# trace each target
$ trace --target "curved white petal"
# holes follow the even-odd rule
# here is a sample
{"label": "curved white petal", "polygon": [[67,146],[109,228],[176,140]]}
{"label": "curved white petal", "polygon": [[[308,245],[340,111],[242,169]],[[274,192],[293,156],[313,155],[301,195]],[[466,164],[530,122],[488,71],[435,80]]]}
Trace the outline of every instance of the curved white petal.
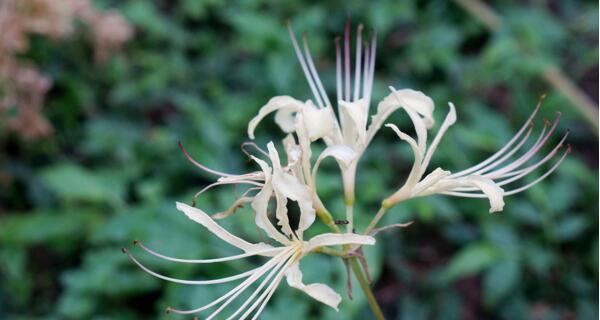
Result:
{"label": "curved white petal", "polygon": [[338,163],[342,172],[343,172],[350,166],[351,162],[357,158],[357,153],[351,148],[346,145],[335,145],[326,148],[319,156],[313,167],[312,173],[313,181],[316,177],[316,175],[321,162],[328,157],[333,157]]}
{"label": "curved white petal", "polygon": [[426,193],[429,188],[433,187],[441,180],[449,176],[452,173],[449,171],[447,171],[440,168],[436,168],[436,169],[423,178],[414,188],[412,194],[413,196],[417,196],[424,192]]}
{"label": "curved white petal", "polygon": [[317,283],[305,285],[302,281],[303,275],[299,267],[299,263],[295,262],[286,270],[286,277],[288,285],[304,292],[312,298],[333,308],[338,312],[338,306],[341,301],[341,296],[328,286],[324,284]]}
{"label": "curved white petal", "polygon": [[373,237],[365,235],[361,235],[352,233],[341,234],[333,233],[326,233],[315,236],[305,243],[303,250],[305,254],[317,248],[317,247],[328,246],[343,245],[347,244],[368,245],[374,245],[376,241]]}
{"label": "curved white petal", "polygon": [[[415,129],[417,137],[417,144],[421,153],[424,157],[426,151],[427,137],[427,124],[426,120],[420,117],[417,111],[416,111],[411,108],[403,108],[411,120]],[[395,90],[393,94],[400,104],[403,105],[404,103],[399,96]]]}
{"label": "curved white petal", "polygon": [[414,154],[414,162],[408,177],[405,184],[406,187],[411,188],[418,183],[421,176],[420,174],[421,170],[421,165],[423,157],[423,151],[419,147],[417,142],[411,137],[401,131],[393,124],[386,124],[385,126],[392,129],[398,136],[401,139],[409,143]]}
{"label": "curved white petal", "polygon": [[224,241],[246,252],[251,252],[260,251],[268,248],[272,248],[272,246],[263,243],[255,244],[250,243],[230,233],[218,224],[207,214],[201,210],[180,202],[176,202],[177,209],[183,212],[187,217],[196,222],[199,223],[205,227],[211,232]]}
{"label": "curved white petal", "polygon": [[435,137],[431,144],[429,146],[426,154],[423,161],[421,170],[423,175],[428,166],[432,156],[436,149],[443,136],[450,126],[451,126],[455,123],[457,118],[455,108],[453,104],[449,102],[449,107],[450,109]]}
{"label": "curved white petal", "polygon": [[[300,148],[296,143],[294,136],[292,134],[288,134],[282,141],[286,152],[288,164],[288,166],[293,166],[300,161],[301,156],[302,152]],[[294,128],[295,130],[295,125]]]}
{"label": "curved white petal", "polygon": [[[316,108],[309,100],[307,102],[302,110],[304,117],[304,124],[306,128],[309,139],[312,141],[325,137],[331,134],[335,126],[335,119],[332,114],[329,110],[325,108],[321,109]],[[293,131],[294,127],[290,130]]]}
{"label": "curved white petal", "polygon": [[[394,112],[400,108],[409,109],[425,118],[422,121],[425,128],[430,128],[434,125],[433,114],[434,105],[432,100],[421,92],[410,89],[396,90],[393,88],[389,88],[393,91],[378,103],[377,112],[372,118],[371,124],[368,129],[368,136],[367,141],[370,141],[378,131],[384,124],[388,117]],[[415,121],[411,116],[411,120]]]}
{"label": "curved white petal", "polygon": [[311,178],[309,174],[310,174],[312,152],[311,147],[311,142],[308,136],[306,128],[304,125],[304,115],[301,113],[297,115],[296,134],[298,138],[298,143],[300,147],[301,151],[301,164],[302,170],[305,176],[306,181],[309,186],[313,186],[314,182],[309,180]]}
{"label": "curved white petal", "polygon": [[284,171],[280,164],[279,155],[272,142],[267,145],[274,171],[273,176],[273,187],[277,200],[277,205],[276,216],[279,224],[286,235],[291,236],[293,233],[289,223],[289,219],[286,206],[287,198],[297,202],[300,210],[300,215],[297,234],[301,239],[302,232],[308,228],[314,221],[316,217],[316,212],[312,205],[312,198],[310,190],[306,185],[300,182],[298,178]]}
{"label": "curved white petal", "polygon": [[295,115],[298,110],[295,108],[283,108],[276,111],[274,118],[276,124],[286,133],[290,133],[294,131],[295,125]]}
{"label": "curved white petal", "polygon": [[258,115],[253,118],[249,123],[248,128],[248,135],[250,139],[254,139],[254,131],[259,122],[270,113],[280,110],[288,110],[281,114],[276,120],[284,132],[290,132],[294,129],[289,127],[289,118],[285,113],[299,112],[303,107],[304,103],[289,96],[278,96],[270,99],[259,111]]}
{"label": "curved white petal", "polygon": [[473,185],[480,189],[488,198],[490,203],[490,207],[489,211],[490,213],[502,211],[504,206],[504,199],[503,201],[504,190],[496,184],[493,180],[479,176],[474,175],[463,178],[468,183]]}
{"label": "curved white petal", "polygon": [[[316,217],[316,213],[312,203],[312,198],[310,190],[295,177],[289,173],[280,172],[273,177],[273,184],[276,192],[280,192],[284,197],[297,202],[300,210],[300,215],[297,234],[300,238],[303,231],[312,225]],[[287,222],[287,209],[285,212],[286,216],[287,228],[289,228],[289,222]]]}
{"label": "curved white petal", "polygon": [[354,146],[357,142],[362,144],[366,141],[367,135],[366,127],[368,116],[368,111],[369,105],[365,98],[352,102],[348,102],[341,100],[338,103],[345,120],[344,121],[343,133],[345,142]]}
{"label": "curved white petal", "polygon": [[427,128],[431,128],[434,123],[433,115],[434,107],[434,103],[432,99],[420,91],[409,89],[402,89],[394,91],[396,97],[400,98],[403,107],[413,110],[423,117]]}
{"label": "curved white petal", "polygon": [[[436,193],[440,193],[460,197],[478,197],[483,194],[489,199],[490,205],[490,213],[502,211],[504,206],[504,202],[503,198],[504,194],[504,190],[491,179],[476,175],[471,175],[467,177],[443,179],[438,183],[439,187],[434,187]],[[475,187],[481,190],[482,194],[462,192],[454,192],[456,188],[467,187]]]}
{"label": "curved white petal", "polygon": [[282,244],[287,246],[291,244],[292,242],[282,234],[273,226],[268,217],[267,213],[268,205],[270,198],[273,193],[273,189],[271,183],[265,185],[261,191],[255,196],[253,202],[252,200],[251,206],[255,212],[255,222],[258,227],[262,229],[266,232],[268,236]]}
{"label": "curved white petal", "polygon": [[291,237],[293,233],[290,226],[289,221],[287,209],[287,198],[281,191],[282,184],[286,184],[280,180],[282,180],[281,175],[284,174],[281,165],[278,152],[275,147],[273,142],[269,142],[267,146],[270,159],[273,166],[273,179],[272,183],[273,189],[276,199],[276,213],[277,223],[281,228],[282,232],[289,237]]}
{"label": "curved white petal", "polygon": [[263,160],[253,156],[251,156],[251,159],[257,163],[261,168],[261,171],[262,169],[264,175],[264,179],[265,183],[269,183],[271,179],[272,170],[271,169],[267,163]]}

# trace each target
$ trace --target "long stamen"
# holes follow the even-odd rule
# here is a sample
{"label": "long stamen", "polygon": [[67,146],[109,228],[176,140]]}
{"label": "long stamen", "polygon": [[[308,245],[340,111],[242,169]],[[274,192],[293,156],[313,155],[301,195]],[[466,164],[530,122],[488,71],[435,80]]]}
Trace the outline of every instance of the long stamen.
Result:
{"label": "long stamen", "polygon": [[520,129],[507,144],[491,156],[485,160],[478,164],[472,167],[453,174],[449,177],[454,177],[464,176],[476,171],[486,166],[500,157],[515,143],[527,128],[532,123],[533,119],[537,113],[545,96],[544,94],[538,102],[535,108],[529,117]]}
{"label": "long stamen", "polygon": [[242,196],[236,200],[230,206],[227,210],[216,213],[211,215],[211,219],[212,218],[216,220],[225,218],[230,216],[234,214],[237,210],[237,209],[242,208],[245,204],[250,203],[254,200],[254,197],[248,197]]}
{"label": "long stamen", "polygon": [[[532,131],[534,126],[531,124],[529,129],[525,135],[514,148],[507,153],[499,159],[491,164],[471,174],[481,175],[492,170],[498,166],[502,164],[519,150],[520,150],[527,141]],[[534,144],[534,147],[544,135],[548,125],[545,124],[540,133],[538,139]]]}
{"label": "long stamen", "polygon": [[[236,316],[245,309],[248,304],[252,302],[254,299],[259,293],[262,289],[270,280],[281,268],[285,263],[289,257],[288,257],[281,260],[271,271],[267,276],[255,290],[237,310],[231,315],[227,318],[227,320],[234,319],[235,315]],[[292,254],[290,257],[293,256],[293,252]]]}
{"label": "long stamen", "polygon": [[233,281],[245,278],[250,276],[258,270],[260,269],[260,267],[232,276],[218,279],[206,280],[190,280],[178,279],[165,276],[157,273],[151,270],[145,266],[140,262],[125,248],[121,250],[130,257],[129,258],[143,270],[148,273],[158,278],[168,281],[181,284],[198,285],[207,285],[224,283]]}
{"label": "long stamen", "polygon": [[364,25],[360,24],[357,29],[356,52],[355,70],[354,91],[353,101],[357,101],[359,98],[359,91],[361,80],[361,58],[362,40],[362,36],[363,26]]}
{"label": "long stamen", "polygon": [[[526,168],[508,173],[501,176],[500,178],[507,178],[503,180],[496,183],[499,187],[500,186],[506,185],[515,181],[525,176],[533,171],[554,157],[562,147],[565,141],[569,134],[569,132],[567,132],[551,152],[544,157],[543,159],[532,165]],[[462,187],[453,189],[455,191],[476,191],[480,189],[472,187]]]}
{"label": "long stamen", "polygon": [[513,170],[519,167],[530,159],[534,155],[538,152],[541,147],[545,144],[550,136],[556,128],[560,119],[561,115],[562,114],[558,113],[557,118],[542,140],[536,143],[528,152],[523,155],[518,159],[512,163],[486,176],[487,177],[491,177],[495,178]]}
{"label": "long stamen", "polygon": [[314,97],[319,107],[323,107],[323,103],[319,95],[314,82],[311,76],[306,63],[300,49],[290,23],[291,22],[287,21],[287,26],[288,30],[294,49],[295,53],[303,71],[308,82]]}
{"label": "long stamen", "polygon": [[345,67],[345,85],[344,100],[350,103],[350,64],[351,66],[350,57],[350,21],[351,20],[347,19],[345,27],[344,38],[344,45]]}
{"label": "long stamen", "polygon": [[342,64],[341,51],[340,38],[336,36],[335,40],[336,52],[336,81],[337,97],[337,101],[343,100],[342,99]]}
{"label": "long stamen", "polygon": [[167,308],[167,312],[171,312],[179,314],[188,314],[197,313],[203,311],[212,307],[220,303],[231,296],[237,293],[238,294],[244,291],[257,280],[276,264],[278,264],[281,260],[285,261],[284,256],[290,251],[289,249],[282,252],[270,260],[262,266],[260,271],[258,271],[250,277],[230,291],[217,299],[206,305],[195,309],[189,310],[184,310],[174,309],[170,307]]}
{"label": "long stamen", "polygon": [[331,103],[316,70],[308,45],[307,37],[304,33],[302,37],[304,52],[305,56],[308,63],[309,71],[311,72],[312,76],[316,83],[319,91],[322,97],[325,101],[325,106],[331,106]]}
{"label": "long stamen", "polygon": [[253,318],[254,320],[258,316],[264,307],[264,306],[269,300],[272,294],[277,287],[282,278],[286,271],[289,267],[295,260],[298,254],[294,254],[286,263],[282,269],[277,275],[276,277],[267,288],[259,297],[251,307],[244,313],[240,319],[245,319],[248,315],[252,313],[254,309],[258,306],[258,304],[262,302],[261,306]]}
{"label": "long stamen", "polygon": [[362,98],[366,98],[367,97],[368,89],[368,85],[370,81],[369,71],[370,61],[370,57],[369,46],[368,42],[364,42],[364,48],[365,56],[363,68],[363,83],[362,94]]}
{"label": "long stamen", "polygon": [[371,44],[370,60],[369,73],[368,94],[366,97],[370,103],[372,91],[374,78],[375,63],[376,57],[377,35],[376,31],[374,29]]}
{"label": "long stamen", "polygon": [[[264,286],[265,282],[269,280],[281,267],[289,257],[287,255],[279,258],[276,265],[269,271],[266,278],[262,281],[257,289],[255,289],[251,296],[245,300],[250,300],[256,295],[256,291],[261,289]],[[247,287],[242,290],[238,291],[235,295],[231,296],[226,302],[217,309],[210,314],[205,320],[210,320],[215,317],[234,300],[240,294],[245,291]],[[231,319],[237,315],[238,311],[233,314],[226,319]],[[264,275],[264,271],[257,279],[257,280]],[[247,301],[243,304],[247,304]],[[290,251],[292,250],[287,250]]]}
{"label": "long stamen", "polygon": [[249,180],[235,180],[231,181],[219,181],[211,184],[202,189],[196,193],[193,197],[192,202],[192,206],[195,206],[197,198],[202,194],[208,190],[214,187],[219,185],[238,184],[249,184],[254,185],[260,187],[262,187],[264,184],[255,181]]}
{"label": "long stamen", "polygon": [[247,141],[245,142],[243,142],[240,147],[243,153],[244,152],[250,159],[252,156],[252,154],[244,148],[248,147],[246,146],[252,147],[258,151],[260,153],[268,158],[269,156],[267,152],[266,152],[258,146],[255,142]]}
{"label": "long stamen", "polygon": [[242,259],[248,257],[276,252],[281,251],[281,248],[271,248],[263,250],[245,253],[226,257],[221,258],[207,259],[183,259],[175,258],[158,253],[148,248],[140,242],[136,240],[134,241],[134,245],[138,246],[148,253],[159,258],[170,261],[174,262],[194,264],[203,264],[223,262],[228,261]]}
{"label": "long stamen", "polygon": [[[553,165],[553,167],[541,176],[532,182],[522,187],[508,191],[504,191],[504,196],[515,195],[513,194],[519,193],[528,189],[532,187],[543,180],[555,171],[566,157],[571,151],[571,147],[569,145],[567,149],[563,154],[559,160]],[[446,192],[441,192],[441,194],[459,197],[476,198],[487,198],[488,196],[482,193],[477,193],[457,192],[450,191]]]}
{"label": "long stamen", "polygon": [[184,155],[191,163],[205,171],[219,176],[234,176],[236,175],[221,172],[208,168],[204,166],[192,158],[187,151],[183,146],[181,142],[179,140],[178,144],[179,148],[180,148]]}
{"label": "long stamen", "polygon": [[522,187],[506,192],[505,193],[506,196],[515,194],[521,192],[530,188],[540,182],[555,171],[562,162],[571,151],[571,149],[570,145],[569,145],[563,155],[555,165],[543,175],[537,179],[530,183]]}
{"label": "long stamen", "polygon": [[568,134],[565,135],[553,150],[541,160],[535,164],[521,170],[513,172],[517,174],[511,175],[507,175],[503,177],[509,178],[496,183],[500,186],[506,185],[519,179],[525,176],[533,171],[542,165],[547,162],[556,155],[561,148]]}

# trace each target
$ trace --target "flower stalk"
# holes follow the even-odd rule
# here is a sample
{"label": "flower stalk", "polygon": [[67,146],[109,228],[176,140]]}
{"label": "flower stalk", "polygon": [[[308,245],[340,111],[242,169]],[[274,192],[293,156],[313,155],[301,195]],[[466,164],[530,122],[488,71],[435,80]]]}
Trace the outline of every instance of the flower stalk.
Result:
{"label": "flower stalk", "polygon": [[361,288],[374,315],[376,320],[384,320],[385,318],[381,309],[370,287],[370,285],[367,279],[363,273],[356,257],[354,257],[349,259],[351,268]]}

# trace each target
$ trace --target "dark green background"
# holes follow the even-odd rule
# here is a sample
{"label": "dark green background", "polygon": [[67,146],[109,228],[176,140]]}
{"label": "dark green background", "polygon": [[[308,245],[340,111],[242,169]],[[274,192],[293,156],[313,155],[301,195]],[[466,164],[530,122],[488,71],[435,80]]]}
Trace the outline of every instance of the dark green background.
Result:
{"label": "dark green background", "polygon": [[[536,124],[562,110],[564,116],[553,142],[570,127],[573,152],[555,174],[532,190],[507,198],[504,213],[489,215],[487,201],[436,196],[413,200],[393,209],[385,219],[386,223],[416,221],[411,227],[378,235],[378,246],[366,250],[376,282],[374,291],[389,319],[598,319],[598,135],[565,98],[541,79],[540,72],[548,62],[559,65],[597,104],[598,98],[598,3],[594,1],[491,1],[491,6],[506,19],[502,29],[493,33],[451,1],[397,1],[347,2],[281,1],[275,5],[262,1],[159,1],[97,1],[98,7],[119,9],[136,28],[136,37],[104,66],[92,64],[90,42],[84,38],[58,43],[34,37],[29,55],[56,83],[48,95],[44,112],[56,128],[53,137],[29,142],[7,134],[0,136],[0,170],[12,180],[0,190],[0,319],[94,319],[181,318],[163,315],[165,306],[193,308],[226,291],[227,286],[195,287],[176,285],[155,279],[134,266],[119,249],[137,239],[162,252],[185,258],[213,257],[235,252],[176,211],[174,201],[189,201],[190,196],[213,178],[193,168],[177,149],[179,139],[202,164],[234,173],[254,170],[238,147],[246,140],[246,124],[270,97],[284,94],[307,100],[310,92],[295,58],[283,22],[290,17],[298,34],[306,32],[327,88],[334,93],[334,63],[333,38],[341,33],[347,15],[379,33],[374,99],[387,95],[387,85],[420,89],[437,101],[435,117],[440,124],[450,100],[457,106],[458,122],[448,132],[431,165],[457,171],[476,163],[502,146],[523,123],[542,93],[549,93]],[[357,286],[351,302],[345,296],[343,263],[330,257],[315,255],[302,261],[305,280],[329,283],[344,295],[338,314],[283,283],[263,314],[265,319],[362,319],[371,315]],[[412,163],[410,150],[388,130],[382,130],[360,163],[358,178],[357,228],[364,228],[381,200],[402,183]],[[143,258],[161,273],[187,279],[216,277],[249,269],[253,260],[218,266],[177,265]],[[343,218],[339,175],[330,163],[323,168],[318,189],[336,217]],[[231,188],[221,187],[201,197],[200,206],[210,213],[225,209],[235,197]],[[230,230],[255,240],[256,231],[247,208],[225,223]],[[258,144],[284,137],[269,120],[258,129]],[[402,129],[411,131],[406,117],[400,111],[391,119]]]}

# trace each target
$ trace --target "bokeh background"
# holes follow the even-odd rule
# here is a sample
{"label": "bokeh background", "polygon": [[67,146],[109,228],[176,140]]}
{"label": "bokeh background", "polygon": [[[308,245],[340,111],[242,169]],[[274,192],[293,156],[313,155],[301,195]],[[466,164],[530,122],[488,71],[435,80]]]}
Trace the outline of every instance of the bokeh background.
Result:
{"label": "bokeh background", "polygon": [[[524,122],[542,93],[547,93],[536,128],[560,111],[564,114],[553,143],[569,128],[573,151],[557,172],[532,190],[507,198],[504,213],[489,215],[487,202],[438,196],[412,200],[391,210],[385,223],[416,221],[411,227],[380,234],[377,247],[366,249],[377,297],[389,319],[598,319],[598,144],[597,113],[598,95],[598,1],[489,1],[491,13],[469,1],[380,1],[374,2],[254,1],[93,1],[85,15],[69,1],[22,0],[37,8],[19,14],[54,17],[43,24],[28,23],[20,16],[24,45],[12,51],[6,43],[0,45],[4,55],[0,96],[13,93],[0,114],[0,319],[103,319],[182,318],[163,314],[167,306],[190,308],[201,305],[227,290],[226,286],[190,287],[159,281],[134,266],[120,250],[136,239],[162,252],[181,257],[215,257],[233,251],[176,211],[174,201],[189,201],[193,193],[213,180],[187,162],[176,145],[181,140],[199,162],[228,172],[245,172],[253,168],[239,148],[246,140],[246,123],[270,97],[284,94],[307,100],[311,94],[294,56],[283,22],[290,17],[298,34],[306,32],[326,87],[333,94],[335,65],[333,39],[341,33],[347,16],[378,31],[375,100],[387,94],[387,85],[420,89],[437,101],[435,116],[440,124],[450,100],[457,106],[458,122],[448,132],[432,163],[455,172],[479,161],[502,146]],[[345,274],[341,260],[315,254],[302,263],[306,281],[328,282],[344,295],[339,314],[282,284],[263,315],[264,319],[363,319],[372,316],[357,285],[352,302],[345,297]],[[401,184],[413,161],[409,148],[383,129],[360,163],[358,179],[358,228],[364,228],[381,200]],[[161,273],[188,279],[232,274],[250,268],[256,260],[218,266],[187,266],[142,259]],[[337,217],[343,218],[339,175],[332,164],[322,170],[318,191]],[[228,208],[237,191],[219,187],[201,198],[200,206],[210,213]],[[225,223],[230,231],[256,238],[250,210],[245,209]],[[283,138],[278,129],[267,121],[259,129],[258,144]],[[73,29],[60,36],[48,31],[60,22]],[[400,112],[391,119],[404,129],[411,130],[407,120]],[[91,19],[89,10],[113,18]],[[22,68],[33,71],[15,80]]]}

